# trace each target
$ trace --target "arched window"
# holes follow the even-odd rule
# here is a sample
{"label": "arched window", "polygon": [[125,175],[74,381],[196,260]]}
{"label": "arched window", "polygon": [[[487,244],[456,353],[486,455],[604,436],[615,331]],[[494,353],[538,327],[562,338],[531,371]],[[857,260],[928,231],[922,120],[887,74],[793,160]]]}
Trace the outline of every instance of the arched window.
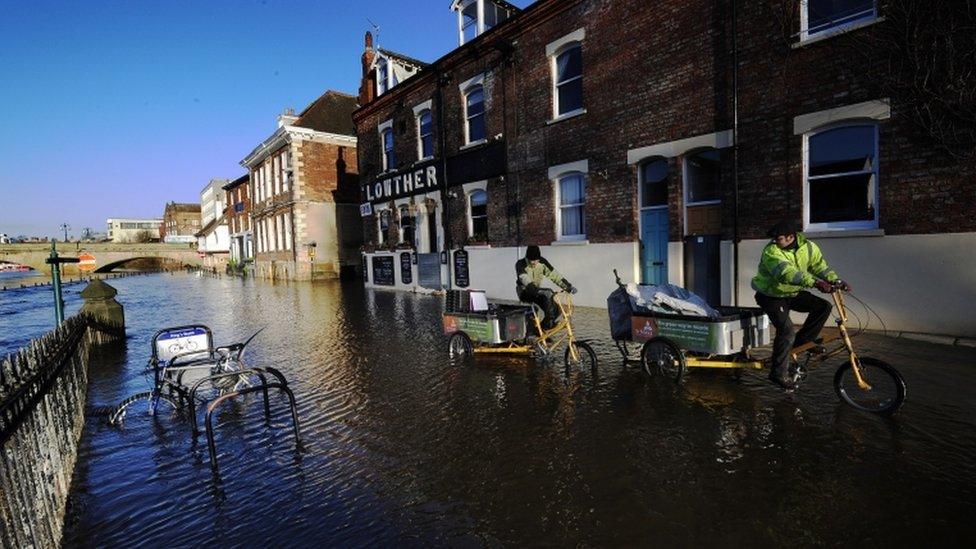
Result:
{"label": "arched window", "polygon": [[578,42],[562,49],[553,59],[554,93],[555,117],[581,110],[583,106],[583,91],[581,46]]}
{"label": "arched window", "polygon": [[484,91],[482,84],[471,87],[466,93],[465,98],[466,138],[466,143],[472,143],[484,140],[486,135],[485,120]]}
{"label": "arched window", "polygon": [[586,194],[586,180],[584,174],[579,172],[570,172],[560,176],[557,181],[558,202],[559,208],[558,216],[559,226],[558,239],[584,239],[586,235],[585,210]]}
{"label": "arched window", "polygon": [[421,111],[417,118],[418,130],[418,145],[419,149],[418,153],[420,159],[432,158],[433,154],[433,141],[432,118],[431,111],[428,109]]}
{"label": "arched window", "polygon": [[844,125],[806,134],[806,155],[804,166],[805,217],[808,227],[823,229],[846,228],[875,228],[877,224],[877,195],[878,151],[877,124],[860,124]]}
{"label": "arched window", "polygon": [[470,193],[469,198],[469,212],[470,222],[469,227],[471,240],[480,242],[487,242],[488,238],[488,223],[487,208],[488,196],[485,190],[479,189]]}
{"label": "arched window", "polygon": [[640,166],[640,208],[646,208],[659,207],[668,205],[668,193],[667,182],[668,164],[666,159],[660,158],[659,159],[646,162]]}
{"label": "arched window", "polygon": [[396,158],[394,149],[393,128],[387,128],[382,131],[382,136],[384,155],[383,157],[385,170],[391,170],[396,168]]}

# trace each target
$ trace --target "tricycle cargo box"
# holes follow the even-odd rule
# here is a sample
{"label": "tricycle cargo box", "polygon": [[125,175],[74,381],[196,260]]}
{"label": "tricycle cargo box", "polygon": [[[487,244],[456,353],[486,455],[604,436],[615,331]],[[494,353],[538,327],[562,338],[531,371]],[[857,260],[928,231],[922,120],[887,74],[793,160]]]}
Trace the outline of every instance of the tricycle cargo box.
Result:
{"label": "tricycle cargo box", "polygon": [[448,312],[443,315],[444,333],[448,335],[461,330],[474,342],[493,344],[498,344],[508,341],[525,339],[526,333],[526,316],[528,309],[522,306],[501,306],[491,311],[485,312]]}
{"label": "tricycle cargo box", "polygon": [[758,308],[730,307],[717,307],[721,316],[717,318],[647,312],[632,312],[629,319],[630,333],[624,333],[621,325],[622,315],[611,316],[611,327],[615,339],[644,342],[656,337],[665,337],[672,340],[685,350],[721,355],[731,355],[742,351],[747,348],[767,345],[771,342],[768,317]]}

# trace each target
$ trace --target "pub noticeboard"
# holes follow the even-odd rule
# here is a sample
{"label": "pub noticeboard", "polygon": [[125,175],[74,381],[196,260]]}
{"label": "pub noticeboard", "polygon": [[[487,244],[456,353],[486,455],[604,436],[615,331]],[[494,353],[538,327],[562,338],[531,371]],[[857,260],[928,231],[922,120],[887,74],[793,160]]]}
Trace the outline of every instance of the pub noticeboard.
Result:
{"label": "pub noticeboard", "polygon": [[381,256],[373,256],[372,263],[373,284],[378,285],[392,286],[395,285],[394,272],[394,257],[390,255],[385,255]]}
{"label": "pub noticeboard", "polygon": [[412,284],[412,255],[409,251],[400,253],[401,282],[406,285]]}
{"label": "pub noticeboard", "polygon": [[459,250],[454,253],[454,262],[455,284],[458,287],[465,288],[470,285],[469,266],[468,257],[468,252],[464,250]]}
{"label": "pub noticeboard", "polygon": [[369,278],[367,257],[364,254],[362,257],[362,267],[361,265],[362,270],[363,282],[369,282]]}

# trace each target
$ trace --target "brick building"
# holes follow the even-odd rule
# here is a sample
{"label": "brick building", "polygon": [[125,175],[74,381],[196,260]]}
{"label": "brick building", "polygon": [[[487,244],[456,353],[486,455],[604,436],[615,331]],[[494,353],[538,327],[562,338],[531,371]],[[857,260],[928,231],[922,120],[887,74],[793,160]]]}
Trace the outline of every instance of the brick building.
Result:
{"label": "brick building", "polygon": [[202,228],[201,219],[201,204],[193,204],[169,202],[165,205],[163,220],[164,230],[160,231],[163,236],[164,242],[171,243],[196,243],[197,239],[195,235]]}
{"label": "brick building", "polygon": [[350,115],[357,108],[356,97],[329,90],[297,115],[287,112],[279,117],[277,130],[240,162],[249,172],[253,236],[255,243],[255,275],[263,278],[305,280],[339,277],[343,270],[354,270],[359,263],[358,252],[362,239],[357,209],[358,189],[356,138]]}
{"label": "brick building", "polygon": [[[885,4],[872,1],[767,3],[695,0],[649,10],[643,0],[539,0],[524,10],[493,0],[457,0],[459,47],[429,65],[373,46],[367,35],[359,109],[354,115],[358,137],[368,286],[458,285],[485,288],[492,297],[514,299],[514,263],[532,243],[580,289],[577,302],[600,307],[613,287],[612,268],[628,280],[682,284],[716,303],[754,305],[751,283],[768,227],[781,218],[791,218],[822,246],[832,265],[894,329],[961,334],[976,334],[976,323],[957,297],[972,294],[973,277],[947,274],[976,272],[974,261],[956,252],[976,242],[976,221],[966,213],[976,197],[976,170],[943,154],[908,123],[905,113],[914,106],[883,94],[864,75],[873,74],[869,37],[885,25]],[[440,281],[421,271],[425,254],[451,252],[440,268]],[[921,292],[913,280],[938,280]],[[402,67],[392,81],[389,66]]]}
{"label": "brick building", "polygon": [[225,202],[226,206],[225,215],[228,225],[230,240],[230,258],[239,264],[253,259],[253,249],[251,225],[251,205],[249,191],[249,175],[246,174],[221,187],[225,193]]}

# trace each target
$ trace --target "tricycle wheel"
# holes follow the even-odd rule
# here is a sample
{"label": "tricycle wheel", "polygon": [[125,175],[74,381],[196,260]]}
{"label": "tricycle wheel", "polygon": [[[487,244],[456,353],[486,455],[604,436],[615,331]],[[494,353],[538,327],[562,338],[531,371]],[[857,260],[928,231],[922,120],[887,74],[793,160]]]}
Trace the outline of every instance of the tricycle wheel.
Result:
{"label": "tricycle wheel", "polygon": [[[580,341],[574,341],[567,346],[564,356],[564,361],[567,368],[576,367],[589,368],[592,372],[596,367],[597,359],[594,351],[587,343]],[[572,358],[575,350],[576,359]]]}
{"label": "tricycle wheel", "polygon": [[682,379],[685,368],[685,363],[683,354],[676,344],[665,338],[656,338],[646,342],[641,350],[642,365],[645,372],[650,376],[661,375],[678,383]]}
{"label": "tricycle wheel", "polygon": [[865,382],[872,387],[868,390],[863,389],[858,385],[850,360],[839,366],[834,378],[834,387],[839,397],[847,404],[857,409],[882,415],[890,415],[896,412],[902,405],[906,397],[906,384],[898,371],[884,361],[867,357],[858,358],[860,373]]}
{"label": "tricycle wheel", "polygon": [[454,332],[449,338],[448,344],[449,356],[451,359],[460,360],[465,360],[469,358],[473,355],[473,345],[470,338],[463,332]]}

